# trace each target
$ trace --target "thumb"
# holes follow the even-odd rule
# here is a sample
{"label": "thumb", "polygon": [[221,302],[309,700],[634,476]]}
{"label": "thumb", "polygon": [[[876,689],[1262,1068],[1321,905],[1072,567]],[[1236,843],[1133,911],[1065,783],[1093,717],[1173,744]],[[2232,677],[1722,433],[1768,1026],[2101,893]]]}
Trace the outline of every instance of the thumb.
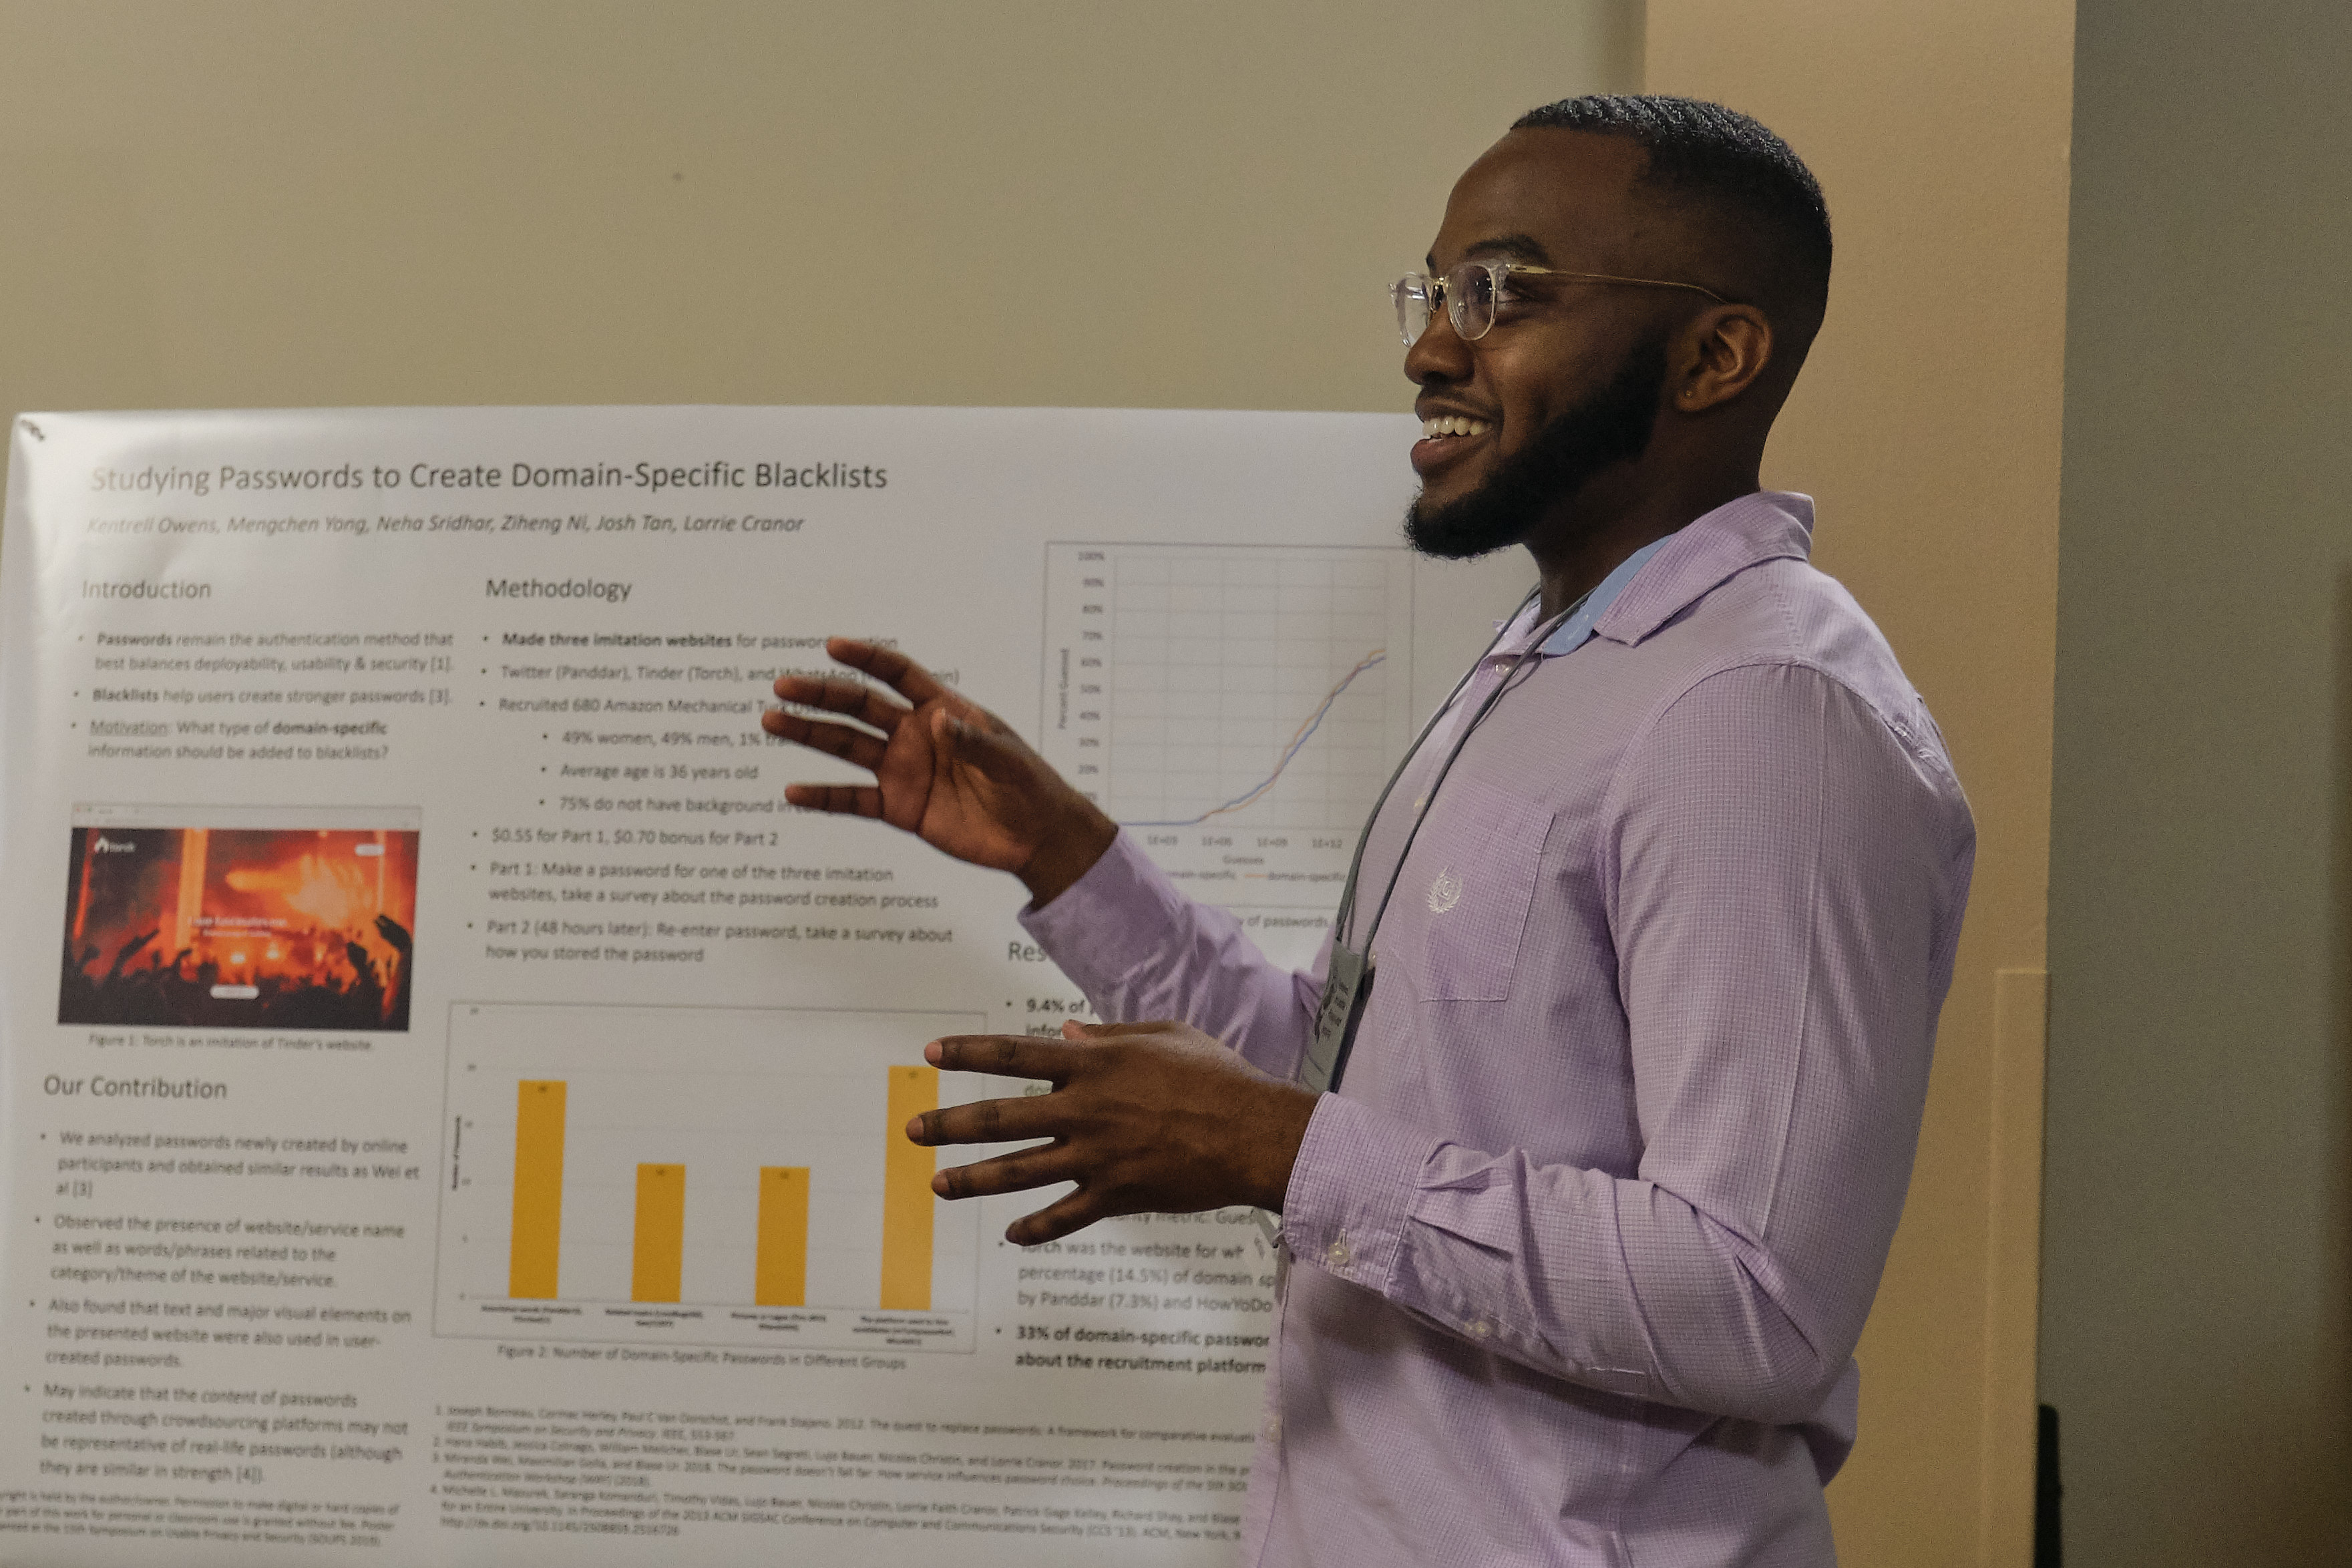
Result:
{"label": "thumb", "polygon": [[1061,1027],[1065,1040],[1082,1041],[1089,1039],[1113,1027],[1107,1024],[1089,1025],[1075,1019],[1066,1019]]}

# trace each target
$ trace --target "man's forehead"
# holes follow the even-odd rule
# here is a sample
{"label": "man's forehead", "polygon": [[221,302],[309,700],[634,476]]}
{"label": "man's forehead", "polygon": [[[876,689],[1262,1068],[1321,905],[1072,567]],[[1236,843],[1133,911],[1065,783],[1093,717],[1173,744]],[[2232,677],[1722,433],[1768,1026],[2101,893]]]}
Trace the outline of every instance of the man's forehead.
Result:
{"label": "man's forehead", "polygon": [[1642,215],[1633,191],[1646,163],[1646,151],[1632,139],[1557,130],[1512,131],[1469,167],[1452,192],[1431,260],[1513,259],[1539,264],[1593,258],[1592,247],[1614,250],[1630,240]]}

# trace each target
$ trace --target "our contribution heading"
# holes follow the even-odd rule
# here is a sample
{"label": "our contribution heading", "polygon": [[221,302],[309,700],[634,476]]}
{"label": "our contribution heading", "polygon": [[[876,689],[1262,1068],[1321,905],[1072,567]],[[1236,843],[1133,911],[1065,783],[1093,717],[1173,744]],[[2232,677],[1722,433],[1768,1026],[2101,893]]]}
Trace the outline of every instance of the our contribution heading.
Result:
{"label": "our contribution heading", "polygon": [[664,491],[881,489],[889,483],[887,468],[837,460],[802,462],[778,459],[746,462],[718,459],[685,464],[654,462],[551,465],[528,462],[455,464],[428,460],[393,465],[345,463],[331,467],[278,467],[151,465],[137,468],[103,465],[92,468],[89,489],[98,493],[208,496],[213,493],[285,493],[355,491],[612,490],[659,493]]}

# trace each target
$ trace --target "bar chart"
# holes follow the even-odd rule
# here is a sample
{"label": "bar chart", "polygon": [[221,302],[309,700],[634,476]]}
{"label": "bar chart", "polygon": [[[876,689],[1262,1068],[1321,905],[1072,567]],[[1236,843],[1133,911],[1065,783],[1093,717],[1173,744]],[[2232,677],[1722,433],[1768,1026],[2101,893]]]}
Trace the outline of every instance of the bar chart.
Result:
{"label": "bar chart", "polygon": [[977,1207],[944,1205],[929,1190],[937,1156],[903,1137],[904,1123],[919,1111],[1002,1092],[1001,1085],[922,1065],[920,1048],[930,1037],[982,1027],[979,1016],[950,1013],[461,1004],[452,1009],[436,1332],[456,1335],[730,1345],[970,1351],[979,1242]]}

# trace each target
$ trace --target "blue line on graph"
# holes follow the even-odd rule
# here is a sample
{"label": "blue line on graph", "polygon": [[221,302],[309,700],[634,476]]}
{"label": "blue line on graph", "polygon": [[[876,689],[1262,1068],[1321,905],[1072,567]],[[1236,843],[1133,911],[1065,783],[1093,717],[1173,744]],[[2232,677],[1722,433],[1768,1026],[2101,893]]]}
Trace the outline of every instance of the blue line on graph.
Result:
{"label": "blue line on graph", "polygon": [[1191,819],[1123,822],[1121,826],[1130,827],[1159,828],[1197,826],[1218,815],[1243,808],[1271,789],[1292,761],[1316,731],[1334,704],[1359,676],[1385,661],[1385,648],[1372,650],[1334,686],[1292,739],[1267,778],[1243,794]]}

